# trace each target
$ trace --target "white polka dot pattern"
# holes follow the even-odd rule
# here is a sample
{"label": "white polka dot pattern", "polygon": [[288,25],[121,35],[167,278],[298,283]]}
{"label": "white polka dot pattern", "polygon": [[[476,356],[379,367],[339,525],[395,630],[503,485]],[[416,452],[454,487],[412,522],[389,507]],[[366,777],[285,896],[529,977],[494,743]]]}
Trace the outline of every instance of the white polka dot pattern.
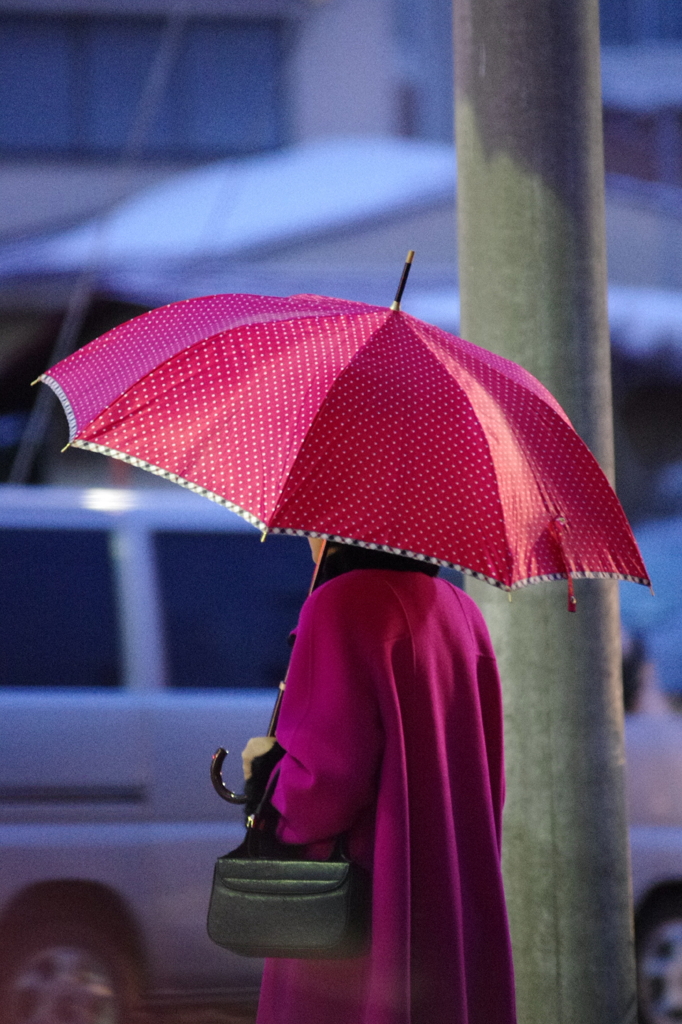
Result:
{"label": "white polka dot pattern", "polygon": [[235,295],[189,300],[159,309],[120,326],[63,361],[43,378],[58,394],[68,415],[74,444],[140,465],[228,506],[265,531],[325,536],[404,553],[459,568],[508,590],[544,579],[592,576],[629,579],[649,585],[647,573],[623,510],[600,468],[550,393],[521,367],[400,312],[316,296],[270,297]]}

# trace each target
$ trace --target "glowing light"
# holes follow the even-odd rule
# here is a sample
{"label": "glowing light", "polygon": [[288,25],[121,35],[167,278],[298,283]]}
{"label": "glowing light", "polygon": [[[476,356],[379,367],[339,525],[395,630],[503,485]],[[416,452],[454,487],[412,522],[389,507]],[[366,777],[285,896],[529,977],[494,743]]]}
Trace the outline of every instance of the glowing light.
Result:
{"label": "glowing light", "polygon": [[89,488],[84,493],[82,500],[83,507],[91,510],[117,512],[127,511],[137,506],[137,498],[134,491],[114,488]]}

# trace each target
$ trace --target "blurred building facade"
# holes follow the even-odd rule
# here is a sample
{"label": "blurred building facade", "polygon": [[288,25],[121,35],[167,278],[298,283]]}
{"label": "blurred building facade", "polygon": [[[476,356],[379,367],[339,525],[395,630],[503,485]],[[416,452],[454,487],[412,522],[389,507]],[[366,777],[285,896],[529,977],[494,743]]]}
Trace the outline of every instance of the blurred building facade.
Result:
{"label": "blurred building facade", "polygon": [[451,16],[450,0],[247,0],[193,0],[189,5],[163,0],[0,0],[0,240],[75,222],[125,195],[178,169],[221,157],[241,157],[322,136],[357,135],[404,135],[451,142],[453,130]]}
{"label": "blurred building facade", "polygon": [[607,171],[675,185],[682,185],[682,5],[676,0],[601,0],[602,65],[604,100],[605,151]]}

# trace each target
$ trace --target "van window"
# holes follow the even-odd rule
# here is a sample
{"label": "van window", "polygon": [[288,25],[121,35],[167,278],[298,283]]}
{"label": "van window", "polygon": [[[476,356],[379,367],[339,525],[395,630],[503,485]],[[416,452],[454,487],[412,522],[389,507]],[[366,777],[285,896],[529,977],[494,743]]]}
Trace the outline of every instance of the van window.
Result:
{"label": "van window", "polygon": [[114,687],[121,684],[119,642],[113,581],[109,552],[108,535],[104,531],[4,529],[0,532],[0,687]]}
{"label": "van window", "polygon": [[288,636],[295,624],[311,580],[313,566],[307,541],[303,538],[274,535],[261,545],[258,533],[242,534],[159,532],[155,539],[171,686],[184,687],[274,687],[284,677],[289,656]]}

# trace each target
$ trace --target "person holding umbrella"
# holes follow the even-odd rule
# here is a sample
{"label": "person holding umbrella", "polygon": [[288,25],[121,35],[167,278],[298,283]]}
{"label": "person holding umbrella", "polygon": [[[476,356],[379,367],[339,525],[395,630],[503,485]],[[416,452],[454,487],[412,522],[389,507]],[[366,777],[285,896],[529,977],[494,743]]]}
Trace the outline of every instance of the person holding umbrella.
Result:
{"label": "person holding umbrella", "polygon": [[[272,802],[280,815],[280,838],[324,858],[334,837],[347,832],[351,856],[373,873],[371,950],[363,956],[336,961],[270,960],[265,970],[258,1024],[434,1024],[505,1024],[514,1020],[512,967],[500,869],[501,819],[504,794],[500,686],[488,633],[474,602],[436,575],[439,564],[453,567],[508,591],[549,580],[568,581],[568,611],[576,611],[573,578],[625,579],[649,586],[649,577],[621,505],[604,474],[552,395],[522,367],[402,312],[398,295],[391,309],[321,296],[218,295],[187,300],[149,312],[105,334],[40,376],[59,398],[68,419],[70,444],[142,467],[232,509],[261,531],[311,537],[317,558],[322,538],[329,544],[316,588],[302,610],[277,732],[282,751]],[[244,751],[247,770],[253,757],[274,746],[260,737]]]}
{"label": "person holding umbrella", "polygon": [[[350,857],[368,869],[373,878],[371,947],[366,955],[344,960],[266,960],[257,1024],[435,1024],[438,1020],[470,1024],[512,1024],[515,1020],[513,969],[500,866],[501,820],[504,793],[501,694],[494,655],[482,616],[471,599],[437,575],[437,565],[352,545],[328,543],[320,571],[321,581],[302,609],[277,730],[278,750],[266,753],[276,740],[262,736],[251,740],[243,753],[245,775],[280,757],[274,771],[278,779],[271,800],[280,815],[279,837],[285,842],[308,845],[309,856],[325,858],[337,834],[346,833]],[[314,559],[320,560],[325,542],[311,538]]]}

